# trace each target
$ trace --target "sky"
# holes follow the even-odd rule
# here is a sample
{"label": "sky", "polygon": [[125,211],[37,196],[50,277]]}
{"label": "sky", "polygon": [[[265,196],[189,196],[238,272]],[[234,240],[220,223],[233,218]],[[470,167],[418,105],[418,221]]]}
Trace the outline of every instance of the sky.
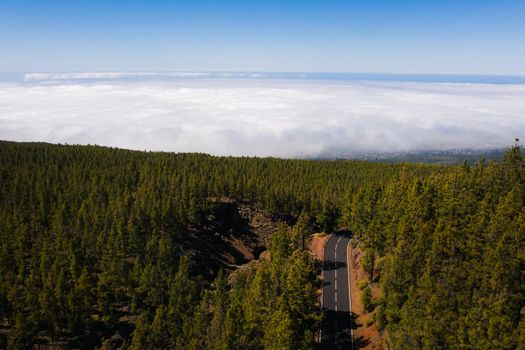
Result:
{"label": "sky", "polygon": [[0,5],[0,72],[99,71],[260,71],[420,73],[487,74],[525,75],[525,1],[521,0],[395,0],[278,0],[190,0],[150,1],[118,0],[1,0]]}

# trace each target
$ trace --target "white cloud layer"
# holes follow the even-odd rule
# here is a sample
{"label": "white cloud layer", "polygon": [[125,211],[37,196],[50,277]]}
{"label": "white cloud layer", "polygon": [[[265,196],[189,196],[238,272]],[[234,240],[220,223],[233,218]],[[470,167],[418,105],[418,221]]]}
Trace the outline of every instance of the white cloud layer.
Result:
{"label": "white cloud layer", "polygon": [[[23,141],[40,141],[77,144],[95,144],[135,149],[186,152],[204,152],[217,155],[247,155],[293,157],[316,155],[327,150],[338,150],[342,153],[401,151],[466,147],[507,146],[517,137],[525,137],[525,85],[464,84],[388,82],[383,83],[281,80],[237,80],[233,79],[129,82],[119,81],[77,83],[60,80],[73,78],[64,76],[53,83],[0,83],[0,139]],[[51,77],[25,76],[27,80],[43,80]]]}

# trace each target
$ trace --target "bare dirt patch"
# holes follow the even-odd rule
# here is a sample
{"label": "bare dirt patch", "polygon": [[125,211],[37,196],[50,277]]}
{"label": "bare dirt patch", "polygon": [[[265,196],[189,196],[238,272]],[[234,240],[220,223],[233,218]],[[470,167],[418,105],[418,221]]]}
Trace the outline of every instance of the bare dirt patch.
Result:
{"label": "bare dirt patch", "polygon": [[267,213],[263,210],[246,202],[241,202],[226,198],[208,198],[210,208],[203,221],[199,226],[190,228],[191,235],[184,243],[191,249],[198,250],[201,254],[203,268],[210,270],[206,273],[213,277],[215,272],[222,268],[229,272],[233,271],[243,265],[259,259],[260,255],[265,252],[272,233],[276,231],[279,219]]}
{"label": "bare dirt patch", "polygon": [[329,235],[318,234],[314,234],[310,242],[309,247],[310,252],[313,257],[318,260],[322,262],[324,257],[324,248],[325,244],[329,237]]}

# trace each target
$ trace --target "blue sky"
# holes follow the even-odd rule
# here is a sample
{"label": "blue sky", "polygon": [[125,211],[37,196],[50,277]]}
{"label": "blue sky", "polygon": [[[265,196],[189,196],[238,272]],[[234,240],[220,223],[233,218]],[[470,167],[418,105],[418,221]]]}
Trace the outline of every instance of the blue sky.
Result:
{"label": "blue sky", "polygon": [[410,1],[406,0],[386,1],[333,1],[329,0],[267,1],[200,1],[107,1],[1,0],[0,5],[0,72],[65,71],[279,71],[494,74],[510,74],[525,75],[525,0]]}

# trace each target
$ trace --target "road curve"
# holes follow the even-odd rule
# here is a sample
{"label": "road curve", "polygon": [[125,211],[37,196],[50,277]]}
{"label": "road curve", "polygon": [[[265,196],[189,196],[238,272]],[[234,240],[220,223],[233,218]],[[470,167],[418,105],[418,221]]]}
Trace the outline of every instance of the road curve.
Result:
{"label": "road curve", "polygon": [[353,349],[352,332],[352,322],[351,301],[349,292],[348,253],[347,249],[350,239],[348,235],[336,234],[332,234],[326,243],[324,250],[322,307],[325,317],[322,327],[321,338],[321,347],[324,349]]}

